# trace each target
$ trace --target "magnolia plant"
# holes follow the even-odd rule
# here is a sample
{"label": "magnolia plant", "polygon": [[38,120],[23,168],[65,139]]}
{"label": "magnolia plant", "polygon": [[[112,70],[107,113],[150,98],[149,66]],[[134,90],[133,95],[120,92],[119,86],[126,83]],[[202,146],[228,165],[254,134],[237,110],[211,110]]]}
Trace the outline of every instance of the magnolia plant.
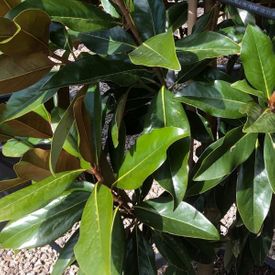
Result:
{"label": "magnolia plant", "polygon": [[[166,274],[195,274],[195,261],[200,272],[201,263],[211,266],[221,248],[224,252],[224,269],[246,275],[252,268],[263,264],[272,240],[274,217],[271,206],[275,185],[275,97],[273,93],[275,87],[274,22],[266,20],[257,25],[253,15],[229,6],[213,5],[198,19],[189,36],[184,25],[187,19],[188,5],[186,1],[167,2],[160,0],[103,0],[99,1],[57,0],[0,0],[0,93],[11,95],[8,101],[0,105],[0,137],[3,155],[15,158],[14,177],[0,180],[0,191],[6,194],[0,201],[0,221],[6,222],[0,234],[0,247],[13,249],[32,248],[51,243],[81,222],[62,250],[51,274],[62,274],[69,264],[78,263],[80,274],[157,274],[155,255],[160,253],[167,265]],[[222,219],[233,204],[238,208],[236,217],[225,234],[221,232]],[[160,190],[153,198],[152,189]]]}

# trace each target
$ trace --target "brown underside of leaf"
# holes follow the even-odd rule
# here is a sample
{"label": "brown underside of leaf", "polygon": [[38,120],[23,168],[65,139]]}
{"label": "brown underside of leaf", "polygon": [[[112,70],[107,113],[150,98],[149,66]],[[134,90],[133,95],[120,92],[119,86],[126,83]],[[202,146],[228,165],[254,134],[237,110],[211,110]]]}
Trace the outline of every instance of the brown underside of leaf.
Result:
{"label": "brown underside of leaf", "polygon": [[84,101],[84,96],[80,96],[75,103],[74,108],[74,113],[76,121],[77,128],[79,133],[79,140],[80,138],[79,145],[80,153],[84,159],[92,164],[95,163],[91,148],[91,131],[90,127],[91,127],[89,122],[88,115],[85,110]]}
{"label": "brown underside of leaf", "polygon": [[[49,162],[50,150],[46,150],[38,148],[33,149],[28,151],[23,157],[21,161],[14,166],[14,169],[19,177],[32,180],[38,181],[50,176],[51,174],[49,167]],[[56,168],[56,173],[65,171],[76,170],[80,168],[80,161],[65,151],[63,149],[58,160]]]}
{"label": "brown underside of leaf", "polygon": [[37,114],[33,112],[31,112],[17,119],[13,120],[11,120],[1,125],[0,126],[0,134],[4,135],[13,136],[33,137],[36,138],[49,138],[52,136],[52,132],[50,124],[45,120]]}
{"label": "brown underside of leaf", "polygon": [[0,70],[0,94],[14,92],[26,88],[39,80],[50,71],[54,64],[48,57],[45,53],[40,52],[22,56],[12,56],[0,55],[0,68],[6,68]]}

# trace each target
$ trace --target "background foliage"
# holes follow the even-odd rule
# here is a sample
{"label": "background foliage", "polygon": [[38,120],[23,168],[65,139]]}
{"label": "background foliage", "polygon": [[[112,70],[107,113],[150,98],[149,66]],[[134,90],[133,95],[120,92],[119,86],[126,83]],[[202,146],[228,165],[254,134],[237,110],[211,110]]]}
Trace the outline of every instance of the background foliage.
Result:
{"label": "background foliage", "polygon": [[[0,136],[4,156],[15,158],[15,177],[0,181],[0,192],[9,193],[0,200],[0,221],[7,222],[0,234],[0,247],[17,249],[41,246],[52,242],[65,233],[77,222],[81,220],[80,227],[66,243],[52,273],[61,274],[69,264],[77,261],[81,274],[157,274],[153,244],[168,263],[166,274],[195,274],[192,262],[212,264],[219,250],[224,249],[224,266],[229,273],[246,274],[254,267],[263,265],[271,243],[274,224],[273,194],[275,190],[275,114],[275,82],[274,21],[255,16],[243,10],[209,1],[199,1],[200,6],[205,4],[205,12],[187,29],[184,24],[187,20],[188,5],[186,1],[167,2],[160,0],[103,0],[99,1],[57,0],[0,0],[0,94],[10,94],[8,101],[0,105]],[[221,234],[221,219],[235,202],[238,216],[225,235]],[[153,184],[162,187],[163,192],[153,199],[149,197]]]}

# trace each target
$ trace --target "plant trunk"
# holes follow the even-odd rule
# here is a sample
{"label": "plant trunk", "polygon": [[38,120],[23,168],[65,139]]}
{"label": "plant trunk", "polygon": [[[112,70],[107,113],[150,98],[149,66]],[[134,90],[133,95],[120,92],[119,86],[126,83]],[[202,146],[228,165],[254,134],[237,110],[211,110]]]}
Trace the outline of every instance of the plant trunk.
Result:
{"label": "plant trunk", "polygon": [[197,20],[197,0],[189,0],[188,3],[188,18],[187,22],[188,30],[188,34],[189,36],[192,32],[193,27],[195,24]]}

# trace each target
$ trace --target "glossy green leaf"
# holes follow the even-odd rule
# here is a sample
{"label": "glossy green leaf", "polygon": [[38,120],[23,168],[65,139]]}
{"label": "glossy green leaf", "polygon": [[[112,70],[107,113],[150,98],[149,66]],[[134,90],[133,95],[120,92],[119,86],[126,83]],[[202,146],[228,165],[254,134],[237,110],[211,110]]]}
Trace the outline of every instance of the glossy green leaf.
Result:
{"label": "glossy green leaf", "polygon": [[93,153],[92,165],[94,165],[98,166],[101,154],[101,149],[102,143],[101,139],[102,129],[102,108],[100,91],[98,86],[91,86],[88,90],[84,98],[84,101],[85,109],[87,113],[89,120],[88,118],[88,123],[90,123],[90,128],[91,134],[90,132],[91,140],[90,138],[91,145],[91,149]]}
{"label": "glossy green leaf", "polygon": [[192,185],[188,189],[186,193],[186,195],[187,197],[192,196],[199,195],[197,194],[202,194],[213,188],[219,184],[220,183],[221,183],[224,178],[225,177],[220,178],[211,180],[199,181],[200,182],[195,181],[188,185]]}
{"label": "glossy green leaf", "polygon": [[[111,190],[105,186],[97,183],[84,209],[80,229],[80,237],[74,249],[75,255],[81,269],[86,274],[93,274],[98,275],[102,274],[111,275],[112,265],[112,234],[115,216],[117,215],[117,210],[113,215],[113,200]],[[92,234],[94,238],[90,238]]]}
{"label": "glossy green leaf", "polygon": [[255,96],[258,97],[264,98],[265,97],[263,92],[258,90],[256,90],[250,86],[246,80],[240,80],[230,85],[234,88],[244,93],[250,94]]}
{"label": "glossy green leaf", "polygon": [[68,266],[73,263],[75,259],[74,252],[74,247],[79,237],[79,233],[77,230],[70,238],[60,252],[58,259],[55,263],[53,267],[53,269],[51,273],[53,275],[58,275],[63,274]]}
{"label": "glossy green leaf", "polygon": [[273,228],[272,219],[270,216],[267,221],[265,223],[261,232],[261,235],[259,236],[253,234],[249,234],[249,246],[254,262],[257,266],[262,266],[264,263],[268,254],[269,254],[270,248],[272,244],[273,238]]}
{"label": "glossy green leaf", "polygon": [[255,25],[255,18],[252,14],[245,10],[234,7],[234,6],[229,5],[227,6],[226,7],[226,11],[228,12],[231,19],[236,25],[249,25],[247,24]]}
{"label": "glossy green leaf", "polygon": [[124,273],[122,274],[134,274],[132,275],[145,274],[156,275],[157,271],[155,261],[155,257],[154,252],[152,246],[141,231],[137,228],[135,228],[132,233],[127,240],[127,250],[125,262]]}
{"label": "glossy green leaf", "polygon": [[72,171],[60,173],[49,177],[41,181],[8,195],[0,200],[0,221],[15,220],[20,218],[29,213],[38,209],[57,197],[66,190],[66,189],[72,182],[75,178],[81,174],[83,170],[75,170],[77,171]]}
{"label": "glossy green leaf", "polygon": [[135,43],[132,37],[124,30],[120,27],[115,27],[108,30],[95,32],[85,33],[80,33],[77,38],[82,42],[92,51],[98,54],[109,55],[126,53],[136,48]]}
{"label": "glossy green leaf", "polygon": [[180,70],[181,67],[176,54],[174,39],[173,34],[170,29],[167,33],[163,33],[156,35],[142,43],[141,45],[129,54],[130,59],[133,64],[146,66],[151,67],[161,67],[173,70]]}
{"label": "glossy green leaf", "polygon": [[5,69],[0,71],[0,93],[7,93],[16,91],[24,89],[29,86],[35,83],[48,73],[55,64],[47,58],[49,57],[44,53],[40,52],[36,52],[28,55],[20,56],[12,56],[0,55],[0,67]]}
{"label": "glossy green leaf", "polygon": [[165,30],[165,8],[164,4],[162,0],[134,0],[134,11],[132,12],[132,16],[135,24],[140,32],[140,34],[144,40],[146,40],[151,37],[164,32]]}
{"label": "glossy green leaf", "polygon": [[275,80],[274,76],[275,72],[275,58],[273,50],[272,42],[269,37],[262,32],[258,27],[249,25],[246,30],[242,43],[241,54],[241,59],[243,63],[245,74],[248,81],[258,90],[263,91],[266,97],[269,98],[271,95],[275,86]]}
{"label": "glossy green leaf", "polygon": [[1,16],[5,15],[8,11],[17,5],[22,1],[20,0],[0,0],[0,16]]}
{"label": "glossy green leaf", "polygon": [[173,127],[168,127],[160,129],[156,129],[151,132],[147,134],[144,134],[138,138],[135,145],[128,151],[122,164],[118,172],[117,180],[114,183],[115,186],[122,189],[136,189],[141,186],[145,179],[151,174],[158,168],[162,165],[166,158],[166,152],[169,146],[175,142],[183,138],[188,136],[188,132],[185,130]]}
{"label": "glossy green leaf", "polygon": [[31,138],[27,139],[11,139],[5,143],[2,147],[2,152],[5,156],[10,157],[22,157],[24,153],[25,153],[32,148],[33,148],[33,146],[39,143],[40,139],[36,139]]}
{"label": "glossy green leaf", "polygon": [[101,3],[103,7],[104,11],[111,15],[113,17],[119,18],[120,16],[115,7],[114,2],[113,4],[112,0],[100,0]]}
{"label": "glossy green leaf", "polygon": [[243,128],[243,131],[247,133],[274,133],[275,131],[275,115],[269,108],[264,110],[257,104],[256,103],[252,103],[245,106],[247,107],[243,109],[243,112],[247,114],[247,120]]}
{"label": "glossy green leaf", "polygon": [[[17,29],[12,37],[4,40],[0,41],[0,51],[7,55],[24,54],[30,54],[34,52],[43,52],[47,55],[49,51],[48,47],[50,19],[47,13],[43,11],[36,9],[29,9],[23,11],[14,18],[13,22]],[[0,21],[5,19],[0,19]],[[20,45],[20,47],[17,46]]]}
{"label": "glossy green leaf", "polygon": [[208,151],[204,155],[199,163],[199,168],[196,173],[194,177],[194,181],[199,181],[217,179],[230,174],[234,169],[248,159],[251,154],[254,150],[257,137],[257,134],[246,134],[242,133],[241,128],[235,128],[226,134],[224,138],[220,142],[219,140],[214,143],[218,144],[217,148],[211,149],[213,150],[205,149]]}
{"label": "glossy green leaf", "polygon": [[0,243],[3,248],[7,248],[18,249],[38,247],[49,243],[55,240],[66,232],[80,219],[82,211],[89,194],[88,192],[72,192],[74,193],[65,194],[53,200],[45,206],[15,221],[9,222],[0,233]]}
{"label": "glossy green leaf", "polygon": [[107,142],[108,142],[108,150],[110,155],[110,159],[111,163],[114,173],[117,173],[124,159],[125,155],[125,148],[126,136],[125,127],[124,123],[122,123],[119,130],[118,135],[118,145],[115,149],[111,134],[111,129],[109,129],[109,134]]}
{"label": "glossy green leaf", "polygon": [[172,199],[162,198],[151,200],[146,201],[139,205],[135,206],[135,213],[139,220],[144,223],[150,226],[159,231],[164,232],[175,235],[210,240],[219,240],[219,235],[218,231],[212,223],[202,214],[192,206],[185,202],[181,202],[178,207],[174,211],[174,204]]}
{"label": "glossy green leaf", "polygon": [[[86,53],[87,54],[82,54],[82,58],[72,63],[67,65],[59,71],[47,82],[43,88],[43,90],[47,90],[55,88],[65,87],[69,85],[85,84],[99,81],[116,79],[118,77],[125,77],[129,74],[137,71],[142,69],[130,64],[128,64],[122,61],[111,61],[95,55],[91,55]],[[93,66],[90,65],[93,64]]]}
{"label": "glossy green leaf", "polygon": [[33,8],[41,9],[47,12],[50,16],[52,20],[58,22],[62,23],[71,29],[82,32],[89,31],[94,31],[102,29],[107,29],[114,26],[116,23],[114,19],[110,16],[97,7],[93,5],[84,3],[85,2],[74,0],[68,0],[65,2],[61,0],[25,0],[8,14],[8,18],[12,18],[22,11],[26,9]]}
{"label": "glossy green leaf", "polygon": [[0,114],[0,123],[20,117],[33,110],[42,104],[48,101],[56,93],[56,89],[50,90],[43,92],[40,91],[40,88],[47,82],[51,75],[48,75],[43,78],[31,86],[25,89],[12,94],[5,106],[5,107],[1,109]]}
{"label": "glossy green leaf", "polygon": [[68,29],[62,24],[58,22],[52,22],[50,26],[50,41],[54,44],[60,49],[62,49],[67,50],[71,52],[73,51],[73,47],[72,43],[74,39],[74,38],[69,35],[69,29]]}
{"label": "glossy green leaf", "polygon": [[186,87],[184,87],[176,93],[176,97],[179,101],[200,109],[209,114],[213,116],[221,117],[230,119],[243,117],[244,115],[240,110],[244,108],[248,102],[252,102],[252,98],[247,94],[242,93],[239,91],[231,87],[230,83],[221,80],[217,80],[212,84],[201,82],[193,82]]}
{"label": "glossy green leaf", "polygon": [[256,149],[254,154],[241,166],[237,182],[237,194],[236,192],[237,204],[238,210],[243,221],[248,230],[253,233],[257,234],[260,230],[269,210],[272,197],[272,190],[270,186],[268,178],[267,171],[264,166],[263,151],[259,146]]}
{"label": "glossy green leaf", "polygon": [[177,51],[181,52],[189,58],[192,64],[203,59],[219,57],[220,56],[226,56],[240,53],[240,46],[228,37],[216,32],[204,32],[202,33],[196,33],[176,42],[176,47]]}
{"label": "glossy green leaf", "polygon": [[111,251],[112,255],[111,260],[111,274],[114,275],[118,275],[122,274],[122,272],[124,264],[126,240],[125,239],[125,231],[123,221],[119,213],[119,209],[117,208],[114,212],[113,222],[112,226],[111,247]]}
{"label": "glossy green leaf", "polygon": [[188,11],[188,6],[186,2],[181,2],[173,4],[168,10],[167,9],[166,15],[167,13],[168,27],[172,27],[173,31],[174,31],[180,27],[187,21]]}
{"label": "glossy green leaf", "polygon": [[275,159],[275,144],[274,135],[268,134],[265,135],[264,148],[264,159],[265,167],[267,174],[268,179],[272,189],[275,194],[275,171],[274,167]]}
{"label": "glossy green leaf", "polygon": [[157,248],[160,252],[163,257],[167,260],[169,264],[173,265],[183,270],[184,270],[188,271],[190,275],[195,275],[195,272],[192,265],[192,260],[183,242],[177,237],[167,234],[156,231],[153,235],[153,238],[156,244]]}
{"label": "glossy green leaf", "polygon": [[[169,148],[167,154],[167,158],[163,165],[155,172],[154,176],[157,182],[166,190],[171,194],[175,201],[175,206],[177,206],[183,198],[188,184],[188,174],[189,170],[188,166],[189,156],[189,148],[190,146],[189,137],[178,141]],[[182,129],[190,135],[189,123],[181,103],[176,101],[172,93],[164,87],[162,87],[157,96],[156,95],[151,104],[151,110],[150,110],[147,125],[145,130],[148,132],[154,128],[169,127],[177,127]]]}
{"label": "glossy green leaf", "polygon": [[193,27],[192,28],[192,34],[196,34],[201,33],[208,31],[211,29],[211,25],[213,16],[215,16],[215,11],[217,10],[213,7],[208,11],[204,13],[200,16],[197,19]]}
{"label": "glossy green leaf", "polygon": [[115,148],[117,148],[119,144],[119,135],[120,129],[122,122],[124,114],[126,102],[127,102],[128,93],[124,93],[126,94],[122,95],[118,102],[115,114],[114,115],[112,122],[112,130],[111,128],[112,141]]}
{"label": "glossy green leaf", "polygon": [[245,31],[246,28],[243,26],[228,26],[230,27],[226,27],[219,30],[219,32],[227,36],[234,41],[234,42],[239,43],[242,41]]}

